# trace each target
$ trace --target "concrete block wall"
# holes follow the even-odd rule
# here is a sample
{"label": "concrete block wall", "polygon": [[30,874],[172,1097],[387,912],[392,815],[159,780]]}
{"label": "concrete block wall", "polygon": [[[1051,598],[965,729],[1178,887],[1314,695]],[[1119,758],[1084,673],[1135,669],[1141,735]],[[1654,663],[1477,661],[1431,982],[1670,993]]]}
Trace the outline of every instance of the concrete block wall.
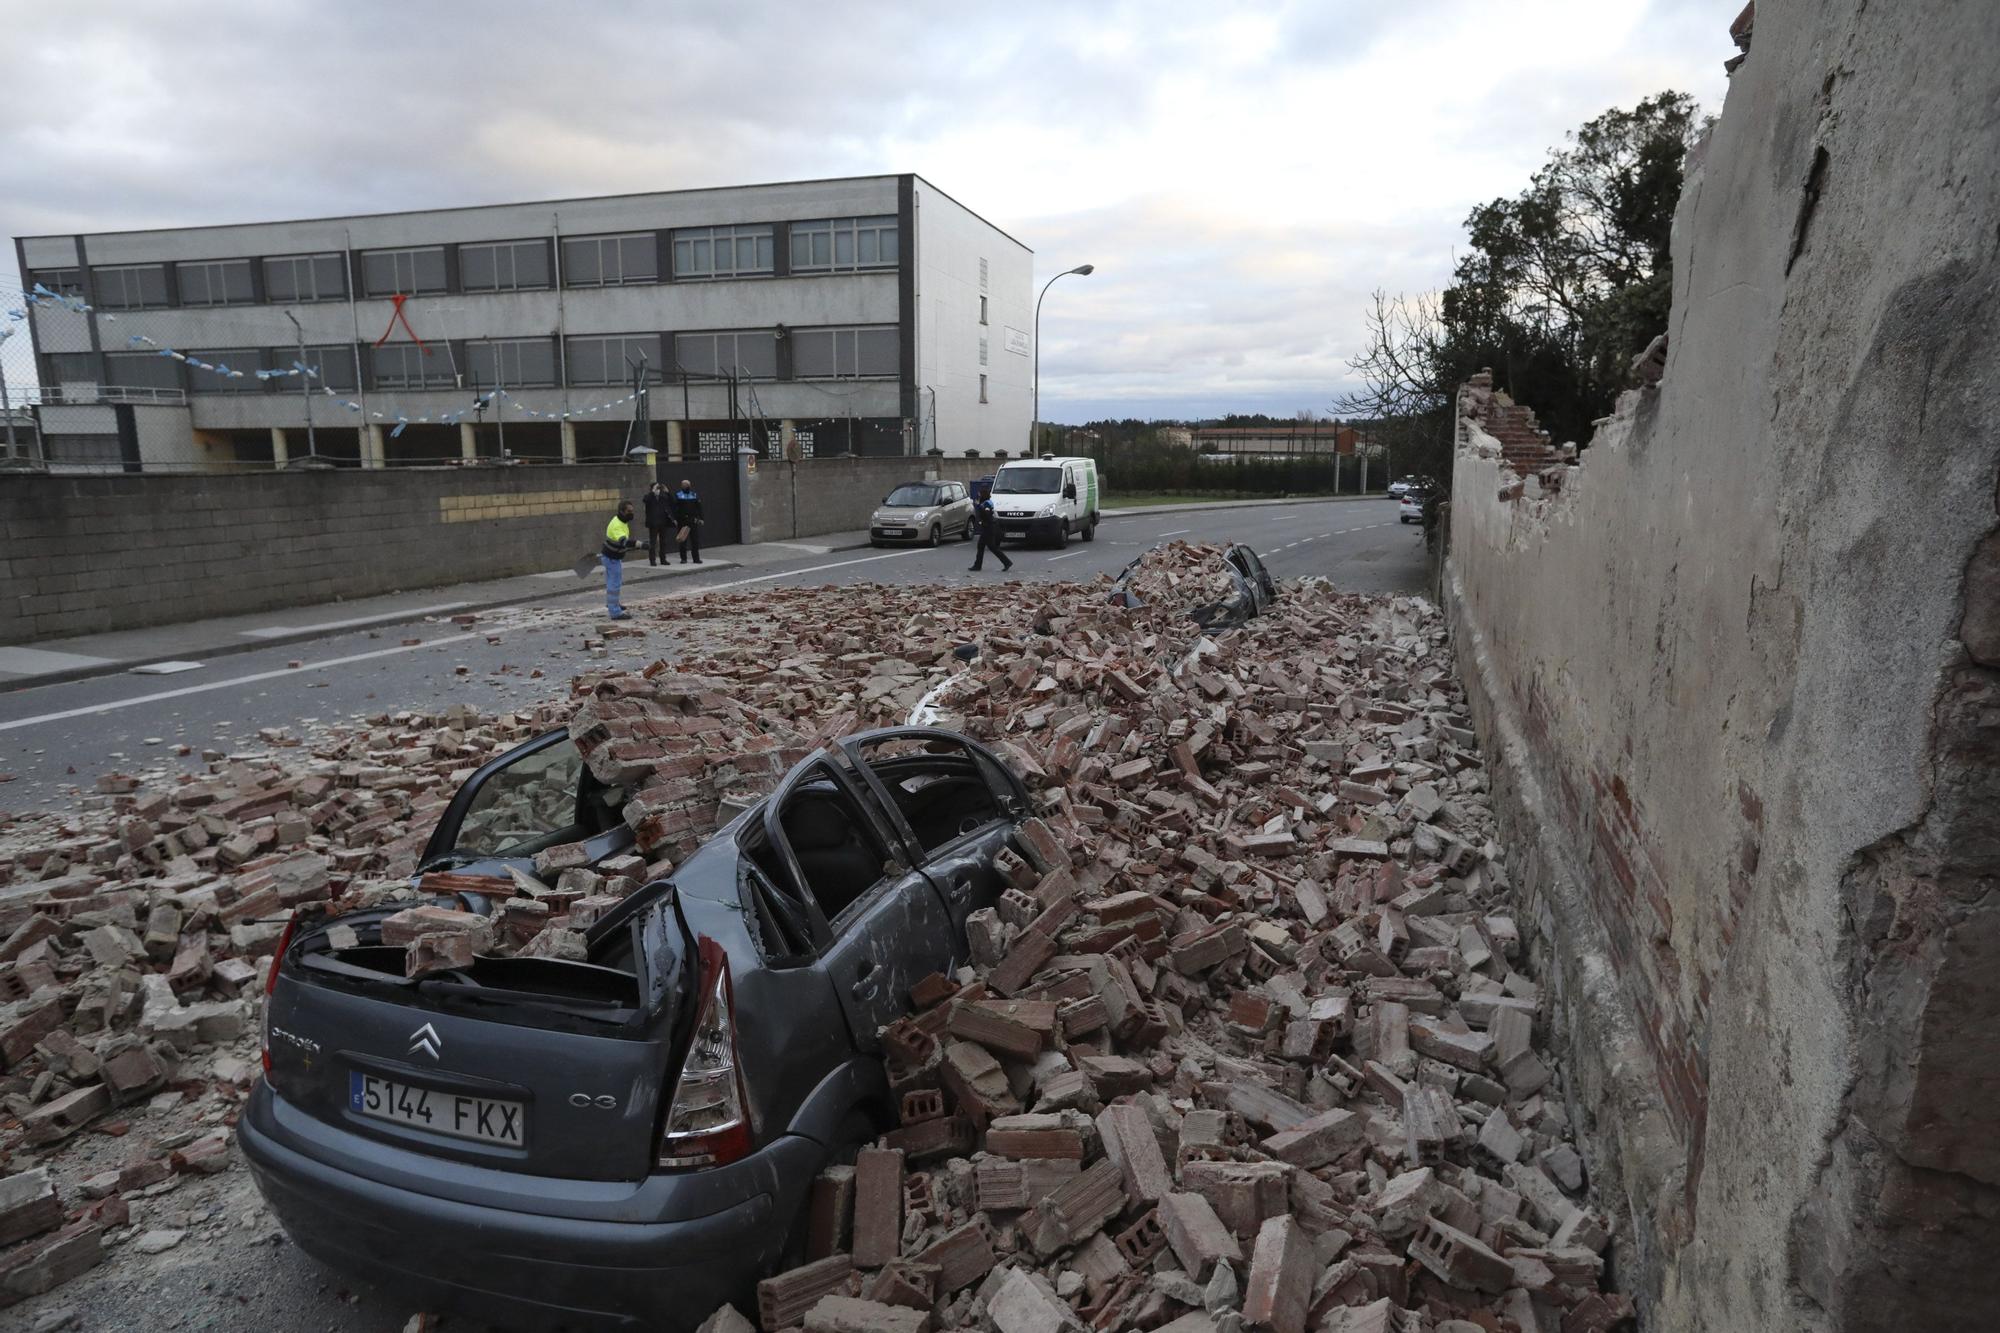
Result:
{"label": "concrete block wall", "polygon": [[636,464],[547,468],[407,469],[390,472],[315,471],[226,476],[10,476],[0,483],[0,561],[7,580],[0,596],[0,643],[16,644],[548,570],[593,548],[619,494],[637,498],[651,479],[648,467]]}
{"label": "concrete block wall", "polygon": [[787,540],[866,528],[871,513],[898,484],[930,478],[965,481],[992,474],[1002,460],[955,457],[844,457],[795,461],[759,459],[756,475],[746,479],[750,525],[743,539],[748,542]]}
{"label": "concrete block wall", "polygon": [[1991,8],[1933,0],[1890,8],[1842,0],[1821,6],[1765,3],[1719,122],[1691,160],[1674,231],[1674,300],[1664,381],[1623,398],[1575,467],[1551,471],[1482,384],[1462,392],[1444,593],[1537,950],[1555,992],[1548,1020],[1565,1048],[1565,1094],[1617,1227],[1614,1276],[1640,1297],[1647,1329],[2000,1328],[2000,982],[2000,434],[2000,177],[1953,164],[2000,161],[2000,27]]}

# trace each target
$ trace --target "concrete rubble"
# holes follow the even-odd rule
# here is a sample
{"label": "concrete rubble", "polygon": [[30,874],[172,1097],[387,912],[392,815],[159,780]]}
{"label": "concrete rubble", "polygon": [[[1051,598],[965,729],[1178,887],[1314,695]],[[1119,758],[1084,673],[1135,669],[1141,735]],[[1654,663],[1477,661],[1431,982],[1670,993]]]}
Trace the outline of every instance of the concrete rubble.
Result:
{"label": "concrete rubble", "polygon": [[[226,1164],[228,1126],[252,1075],[230,1047],[253,1038],[264,968],[291,909],[408,902],[383,928],[413,971],[464,965],[478,952],[577,953],[594,917],[674,865],[821,741],[932,709],[936,722],[986,741],[1025,778],[1037,805],[1000,867],[1012,887],[971,921],[972,965],[917,987],[910,1015],[881,1032],[898,1123],[811,1190],[807,1265],[760,1282],[753,1316],[766,1329],[1419,1330],[1610,1330],[1630,1320],[1630,1302],[1603,1289],[1607,1225],[1593,1208],[1554,1066],[1538,1048],[1549,1006],[1523,961],[1479,758],[1437,611],[1418,599],[1355,597],[1307,580],[1242,629],[1207,637],[1185,615],[1218,595],[1214,549],[1174,544],[1137,572],[1143,608],[1113,605],[1106,581],[984,589],[825,587],[668,599],[634,611],[732,625],[726,647],[646,669],[578,675],[568,698],[527,713],[384,714],[252,757],[214,755],[210,774],[158,790],[113,774],[70,817],[0,825],[0,1306],[54,1286],[98,1261],[108,1229],[147,1251],[179,1243],[168,1228],[136,1229],[115,1215],[121,1194]],[[475,767],[519,741],[564,724],[638,841],[635,854],[594,864],[573,844],[538,853],[534,875],[406,877],[446,800]],[[60,1198],[40,1163],[79,1131],[162,1094],[182,1096],[194,1134]],[[484,811],[496,831],[544,816],[527,788]],[[488,916],[447,903],[466,888],[491,895]],[[726,1309],[708,1327],[752,1326]]]}

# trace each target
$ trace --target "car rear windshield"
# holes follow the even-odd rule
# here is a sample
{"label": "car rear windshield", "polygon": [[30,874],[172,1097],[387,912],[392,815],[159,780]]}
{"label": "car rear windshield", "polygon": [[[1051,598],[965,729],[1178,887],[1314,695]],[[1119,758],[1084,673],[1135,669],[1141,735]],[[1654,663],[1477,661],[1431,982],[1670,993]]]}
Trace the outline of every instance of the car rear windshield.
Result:
{"label": "car rear windshield", "polygon": [[1057,467],[1035,467],[1004,470],[998,474],[993,486],[994,494],[1026,493],[1031,494],[1056,493],[1061,487],[1062,469]]}
{"label": "car rear windshield", "polygon": [[937,491],[935,487],[914,484],[897,487],[887,498],[885,504],[892,507],[921,507],[937,504]]}

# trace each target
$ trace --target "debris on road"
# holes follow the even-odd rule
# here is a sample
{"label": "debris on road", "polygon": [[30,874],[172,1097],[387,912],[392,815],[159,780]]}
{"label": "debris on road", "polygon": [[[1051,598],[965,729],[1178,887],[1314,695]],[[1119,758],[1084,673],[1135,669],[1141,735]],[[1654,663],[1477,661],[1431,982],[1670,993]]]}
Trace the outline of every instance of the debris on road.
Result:
{"label": "debris on road", "polygon": [[[919,702],[1014,765],[1037,798],[998,907],[973,915],[971,966],[918,987],[910,1015],[882,1032],[900,1116],[849,1173],[814,1190],[811,1263],[758,1284],[756,1314],[765,1328],[1223,1329],[1613,1329],[1632,1314],[1626,1298],[1600,1290],[1608,1225],[1591,1204],[1554,1065],[1536,1046],[1550,1025],[1546,997],[1527,974],[1486,787],[1439,613],[1419,599],[1353,596],[1307,580],[1237,630],[1205,635],[1185,613],[1216,594],[1202,549],[1177,543],[1146,558],[1143,607],[1113,605],[1108,584],[772,589],[635,603],[636,616],[716,627],[710,647],[642,671],[586,671],[564,701],[490,718],[468,709],[384,714],[213,764],[162,789],[111,773],[67,815],[0,822],[0,1171],[0,1306],[98,1263],[106,1238],[170,1244],[96,1209],[169,1176],[225,1164],[227,1121],[251,1074],[224,1066],[256,1020],[263,966],[294,907],[394,904],[411,968],[450,965],[456,950],[551,949],[615,899],[664,873],[825,738],[904,721]],[[641,855],[594,868],[557,846],[495,896],[492,917],[437,910],[452,875],[405,878],[444,804],[472,770],[522,740],[565,724],[598,781],[621,788]],[[179,1094],[191,1133],[165,1157],[59,1192],[43,1164],[79,1132],[146,1099]],[[748,1326],[718,1310],[713,1328]]]}

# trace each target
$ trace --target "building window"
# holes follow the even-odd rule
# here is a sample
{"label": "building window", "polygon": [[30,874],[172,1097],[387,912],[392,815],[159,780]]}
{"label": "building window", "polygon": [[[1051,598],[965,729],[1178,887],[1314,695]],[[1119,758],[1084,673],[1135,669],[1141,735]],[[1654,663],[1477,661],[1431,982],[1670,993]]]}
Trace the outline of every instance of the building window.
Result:
{"label": "building window", "polygon": [[983,366],[988,365],[989,349],[989,342],[988,337],[982,334],[978,340],[978,348],[979,364]]}
{"label": "building window", "polygon": [[182,389],[182,367],[175,359],[150,352],[104,353],[105,385],[122,388],[177,391]]}
{"label": "building window", "polygon": [[87,353],[53,353],[45,355],[43,373],[45,382],[59,385],[73,383],[94,383],[98,381],[97,354]]}
{"label": "building window", "polygon": [[119,438],[114,435],[50,434],[43,437],[43,451],[48,462],[54,466],[86,467],[122,470],[124,460]]}
{"label": "building window", "polygon": [[545,289],[551,285],[549,245],[540,239],[508,242],[467,244],[459,246],[460,290],[471,292]]}
{"label": "building window", "polygon": [[791,224],[791,272],[796,273],[827,272],[896,266],[899,255],[897,219],[891,215],[884,216],[804,221]]}
{"label": "building window", "polygon": [[852,328],[823,328],[794,330],[791,336],[793,353],[793,377],[797,379],[873,377],[894,377],[899,371],[899,337],[895,325]]}
{"label": "building window", "polygon": [[551,387],[556,384],[555,345],[551,338],[530,338],[467,343],[467,369],[474,387],[481,389],[497,385],[508,388],[525,387]]}
{"label": "building window", "polygon": [[569,384],[580,386],[616,385],[630,383],[641,360],[649,367],[654,382],[659,382],[667,368],[663,364],[659,334],[636,335],[574,336],[566,340],[565,363]]}
{"label": "building window", "polygon": [[371,297],[385,297],[401,294],[440,293],[448,290],[444,249],[439,246],[410,249],[369,251],[362,254],[364,290]]}
{"label": "building window", "polygon": [[372,348],[372,364],[375,387],[385,389],[455,388],[456,382],[448,355],[436,344],[421,346],[414,343],[394,343]]}
{"label": "building window", "polygon": [[[355,348],[350,344],[320,345],[305,348],[303,363],[319,373],[306,384],[315,392],[323,388],[351,392],[358,388]],[[289,370],[302,359],[296,346],[266,349],[267,368]],[[269,387],[276,392],[297,395],[301,390],[299,377],[290,376],[269,380]]]}
{"label": "building window", "polygon": [[59,295],[80,298],[84,297],[81,268],[70,267],[35,271],[30,274],[29,289],[39,285]]}
{"label": "building window", "polygon": [[250,259],[221,261],[182,262],[175,265],[181,305],[197,307],[252,303],[255,298]]}
{"label": "building window", "polygon": [[315,254],[267,258],[264,262],[267,300],[279,303],[305,303],[346,299],[347,291],[344,257],[338,253]]}
{"label": "building window", "polygon": [[777,371],[777,341],[775,332],[767,330],[679,333],[675,337],[675,354],[679,368],[691,376],[702,377],[745,375],[753,379],[775,379]]}
{"label": "building window", "polygon": [[988,402],[988,375],[982,372],[978,378],[979,393],[978,401],[983,404]]}
{"label": "building window", "polygon": [[609,286],[657,282],[659,273],[657,238],[652,232],[622,235],[568,238],[562,241],[563,276],[565,285],[575,287]]}
{"label": "building window", "polygon": [[768,275],[773,272],[774,250],[774,232],[771,226],[718,226],[704,228],[678,229],[673,234],[673,275],[678,280]]}
{"label": "building window", "polygon": [[237,347],[188,351],[188,355],[212,366],[225,366],[232,372],[242,372],[241,377],[190,367],[186,385],[191,393],[215,394],[264,392],[267,383],[256,376],[255,371],[266,367],[261,349]]}
{"label": "building window", "polygon": [[[989,260],[983,256],[979,261],[979,289],[983,294],[989,290]],[[982,308],[984,303],[982,298]]]}
{"label": "building window", "polygon": [[165,264],[140,265],[97,268],[93,270],[93,283],[97,292],[96,306],[117,310],[163,308],[169,305]]}

